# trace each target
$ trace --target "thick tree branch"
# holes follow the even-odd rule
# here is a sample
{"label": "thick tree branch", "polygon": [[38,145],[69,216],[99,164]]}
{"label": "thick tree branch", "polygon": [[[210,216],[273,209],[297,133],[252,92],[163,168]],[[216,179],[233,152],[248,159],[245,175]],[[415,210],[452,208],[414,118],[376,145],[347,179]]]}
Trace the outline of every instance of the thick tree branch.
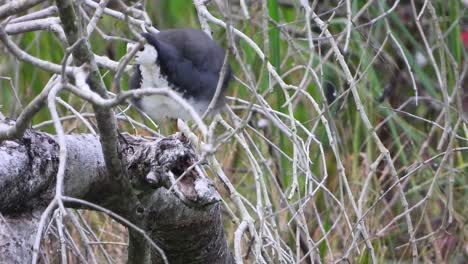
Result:
{"label": "thick tree branch", "polygon": [[[164,251],[170,263],[231,263],[232,259],[226,242],[220,217],[219,196],[210,181],[198,170],[193,170],[177,182],[178,195],[168,193],[167,188],[173,184],[172,176],[177,178],[196,161],[195,153],[189,142],[183,135],[178,134],[173,136],[154,141],[147,141],[141,138],[126,137],[126,143],[122,143],[122,157],[131,183],[132,191],[140,193],[142,203],[137,205],[128,203],[128,197],[107,173],[98,137],[91,135],[65,135],[68,154],[66,171],[64,181],[64,196],[75,197],[107,208],[130,220],[139,219],[132,222],[147,233]],[[14,230],[0,237],[0,263],[10,263],[5,258],[14,256],[13,252],[21,252],[30,256],[31,252],[21,251],[23,246],[30,248],[31,232],[25,234],[15,231],[21,226],[28,226],[32,231],[37,225],[37,212],[43,210],[54,197],[55,191],[55,181],[59,160],[59,150],[55,135],[27,130],[23,137],[15,141],[4,141],[0,144],[0,213],[4,218],[0,223],[0,230]],[[83,204],[64,199],[67,207],[82,208]],[[18,221],[19,214],[29,220]],[[18,243],[7,244],[15,239]],[[179,199],[178,194],[184,197]],[[121,206],[131,207],[126,209]]]}

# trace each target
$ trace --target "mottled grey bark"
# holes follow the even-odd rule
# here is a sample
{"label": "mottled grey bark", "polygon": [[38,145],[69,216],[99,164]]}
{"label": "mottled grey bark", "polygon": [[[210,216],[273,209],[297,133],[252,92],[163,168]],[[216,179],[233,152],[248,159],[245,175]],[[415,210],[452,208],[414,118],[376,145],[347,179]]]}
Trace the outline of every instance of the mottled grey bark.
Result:
{"label": "mottled grey bark", "polygon": [[[170,197],[166,195],[164,190],[160,189],[147,198],[144,203],[146,207],[146,219],[151,220],[146,222],[146,230],[150,230],[150,236],[156,238],[168,258],[170,263],[197,263],[201,264],[210,263],[235,263],[229,250],[222,226],[219,203],[213,205],[199,210],[184,206],[180,200],[174,200]],[[157,259],[157,253],[153,252],[153,256]],[[152,263],[162,263],[156,260]]]}
{"label": "mottled grey bark", "polygon": [[[112,177],[108,177],[99,139],[93,135],[66,135],[66,143],[68,154],[64,188],[64,195],[83,199],[104,206],[130,220],[145,231],[164,251],[170,263],[232,263],[232,258],[224,234],[220,213],[219,196],[210,181],[197,170],[193,170],[177,183],[177,194],[167,192],[167,187],[172,185],[171,174],[176,178],[196,161],[196,155],[187,139],[183,135],[177,134],[170,137],[154,141],[147,141],[141,138],[126,137],[126,142],[121,141],[123,162],[133,192],[138,194],[139,201],[135,204],[129,203],[119,184],[115,184]],[[55,180],[58,164],[58,147],[55,137],[50,134],[27,130],[23,137],[17,140],[0,142],[0,263],[26,263],[31,256],[31,244],[34,238],[37,218],[54,196],[55,192]],[[135,242],[132,246],[138,251],[150,253],[147,243],[136,235],[132,238]],[[65,204],[70,207],[82,207],[76,204]],[[149,259],[149,255],[143,254],[140,259]],[[152,263],[159,263],[154,254]]]}
{"label": "mottled grey bark", "polygon": [[0,263],[31,263],[32,246],[40,216],[39,210],[31,212],[27,212],[22,214],[8,215],[2,216],[0,213]]}

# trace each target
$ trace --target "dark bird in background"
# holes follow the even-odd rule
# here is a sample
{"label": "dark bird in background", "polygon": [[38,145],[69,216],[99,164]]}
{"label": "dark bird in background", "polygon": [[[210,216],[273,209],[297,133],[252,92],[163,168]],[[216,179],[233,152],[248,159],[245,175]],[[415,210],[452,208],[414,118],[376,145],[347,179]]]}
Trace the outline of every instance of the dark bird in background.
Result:
{"label": "dark bird in background", "polygon": [[[130,89],[168,87],[186,100],[197,112],[201,117],[207,109],[216,92],[217,86],[226,52],[205,33],[200,30],[189,28],[183,29],[173,29],[160,31],[156,34],[148,33],[141,34],[146,38],[147,42],[142,49],[136,53],[134,71],[129,84]],[[192,120],[191,115],[179,104],[169,97],[161,95],[152,95],[132,100],[133,104],[154,119],[160,120],[165,117],[172,118],[179,118],[185,120]],[[216,102],[214,112],[218,112],[225,104],[224,94],[232,75],[229,63],[227,67],[222,83],[220,96]],[[134,47],[129,43],[127,50]]]}

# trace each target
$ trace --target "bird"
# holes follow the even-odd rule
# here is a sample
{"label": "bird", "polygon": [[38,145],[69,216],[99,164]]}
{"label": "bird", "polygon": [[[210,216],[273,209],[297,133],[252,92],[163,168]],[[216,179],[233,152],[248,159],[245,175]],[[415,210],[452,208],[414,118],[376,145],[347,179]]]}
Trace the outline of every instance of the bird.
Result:
{"label": "bird", "polygon": [[[188,102],[200,116],[204,115],[216,93],[218,83],[226,54],[225,50],[213,40],[203,31],[192,28],[172,29],[162,30],[157,33],[141,33],[147,42],[135,55],[134,60],[133,73],[129,81],[129,89],[168,87]],[[153,119],[159,121],[165,118],[180,119],[187,121],[192,120],[192,115],[171,98],[164,95],[150,95],[130,100],[132,104]],[[225,105],[225,93],[232,76],[232,71],[228,62],[221,86],[221,91],[214,105],[213,113],[218,113]],[[131,49],[135,44],[128,44],[127,51]]]}

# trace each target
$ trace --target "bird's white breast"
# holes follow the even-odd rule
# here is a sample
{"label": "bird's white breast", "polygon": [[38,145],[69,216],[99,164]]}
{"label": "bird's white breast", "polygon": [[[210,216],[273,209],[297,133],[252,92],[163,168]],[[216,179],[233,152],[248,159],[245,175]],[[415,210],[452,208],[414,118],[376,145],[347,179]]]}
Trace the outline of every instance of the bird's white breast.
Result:
{"label": "bird's white breast", "polygon": [[[163,95],[152,95],[150,96],[146,96],[141,99],[139,104],[143,111],[149,115],[152,118],[156,120],[160,120],[166,117],[173,118],[180,118],[187,121],[192,119],[191,114],[181,106],[181,105],[171,98]],[[168,81],[161,75],[159,66],[155,65],[140,65],[140,69],[142,78],[141,85],[142,88],[156,88],[169,87]],[[202,115],[210,102],[205,103],[197,102],[188,98],[187,103],[192,106],[199,115]],[[182,97],[182,94],[175,91],[180,97]]]}
{"label": "bird's white breast", "polygon": [[161,75],[159,66],[155,64],[151,65],[140,65],[139,67],[141,72],[142,80],[141,87],[144,88],[155,88],[168,87],[169,85],[167,80]]}

